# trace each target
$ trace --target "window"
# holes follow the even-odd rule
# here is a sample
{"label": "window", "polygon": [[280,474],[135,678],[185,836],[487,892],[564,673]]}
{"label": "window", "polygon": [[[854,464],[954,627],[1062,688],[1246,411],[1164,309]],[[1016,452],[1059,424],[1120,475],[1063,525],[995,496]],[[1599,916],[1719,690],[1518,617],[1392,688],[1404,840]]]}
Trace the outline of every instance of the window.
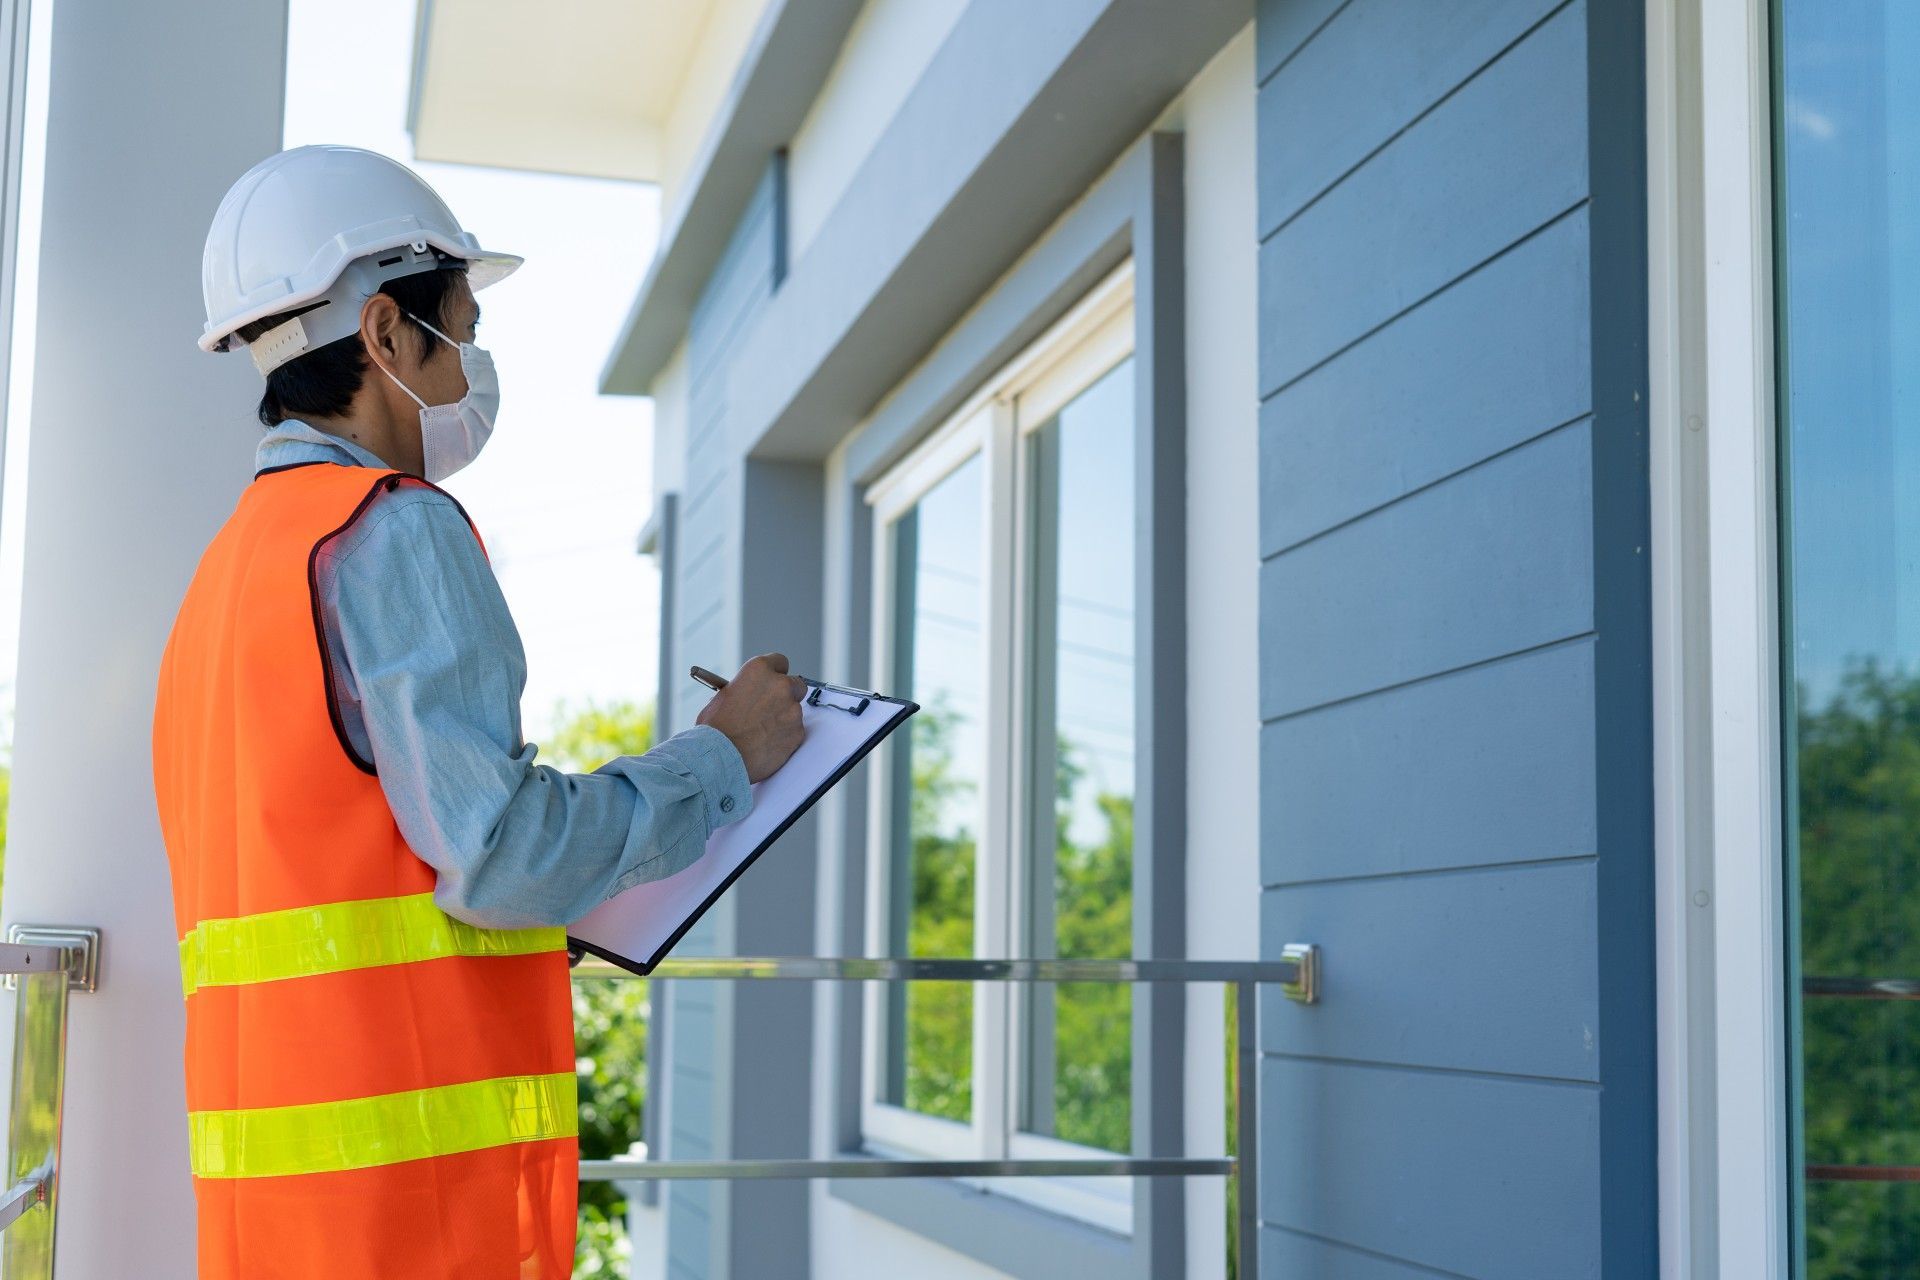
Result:
{"label": "window", "polygon": [[1793,1128],[1797,1276],[1872,1279],[1912,1275],[1920,1229],[1920,1014],[1911,979],[1920,976],[1920,842],[1913,791],[1920,774],[1920,487],[1920,367],[1914,360],[1920,321],[1920,198],[1920,10],[1889,0],[1842,6],[1787,0],[1779,5],[1780,450],[1785,473],[1782,543],[1787,717],[1788,884],[1790,1117]]}
{"label": "window", "polygon": [[[874,527],[875,670],[889,687],[923,704],[909,731],[883,746],[870,826],[868,942],[874,953],[919,956],[1125,957],[1132,954],[1136,579],[1134,550],[1136,439],[1131,268],[1123,266],[869,491]],[[1065,984],[1052,987],[921,983],[878,986],[867,995],[864,1132],[871,1145],[900,1152],[988,1156],[1083,1155],[1131,1146],[1132,991],[1124,986]],[[1010,1191],[1124,1231],[1131,1223],[1131,1188],[1122,1180],[1085,1180]]]}

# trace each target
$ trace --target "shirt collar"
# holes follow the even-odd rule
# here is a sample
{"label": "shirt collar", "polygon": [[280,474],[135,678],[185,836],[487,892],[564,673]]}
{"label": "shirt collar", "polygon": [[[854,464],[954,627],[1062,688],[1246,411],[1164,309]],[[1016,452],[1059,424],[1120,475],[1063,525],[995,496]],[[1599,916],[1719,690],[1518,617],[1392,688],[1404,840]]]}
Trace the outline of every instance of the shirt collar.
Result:
{"label": "shirt collar", "polygon": [[269,429],[256,448],[255,473],[270,469],[320,462],[387,470],[394,469],[376,454],[352,442],[328,433],[300,420],[289,418]]}

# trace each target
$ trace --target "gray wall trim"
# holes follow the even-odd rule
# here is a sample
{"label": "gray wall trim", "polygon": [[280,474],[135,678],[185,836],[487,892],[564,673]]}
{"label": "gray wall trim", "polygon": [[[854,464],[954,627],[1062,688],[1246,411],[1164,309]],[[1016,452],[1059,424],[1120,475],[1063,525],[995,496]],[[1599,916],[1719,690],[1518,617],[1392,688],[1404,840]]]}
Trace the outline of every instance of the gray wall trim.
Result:
{"label": "gray wall trim", "polygon": [[[1186,952],[1186,441],[1184,202],[1184,137],[1169,133],[1146,138],[1147,176],[1132,239],[1135,264],[1136,381],[1135,548],[1135,788],[1133,946],[1136,957],[1181,958]],[[1184,1151],[1186,991],[1170,984],[1134,987],[1132,1150],[1156,1156]],[[1141,1263],[1148,1278],[1177,1274],[1185,1265],[1185,1181],[1178,1178],[1136,1181],[1135,1228]]]}
{"label": "gray wall trim", "polygon": [[1604,642],[1595,645],[1595,721],[1599,838],[1597,909],[1608,956],[1598,982],[1600,1037],[1600,1274],[1610,1280],[1654,1274],[1658,1268],[1658,1168],[1652,699],[1649,445],[1648,280],[1644,6],[1592,2],[1587,9],[1587,100],[1592,232],[1592,314],[1594,623]]}
{"label": "gray wall trim", "polygon": [[767,156],[785,146],[820,92],[861,5],[860,0],[771,0],[725,99],[683,183],[675,207],[664,211],[659,248],[600,374],[602,394],[646,394],[685,333],[693,309],[725,251],[730,236],[762,175]]}
{"label": "gray wall trim", "polygon": [[678,564],[679,522],[679,493],[666,492],[659,495],[653,520],[653,553],[660,581],[659,616],[659,634],[654,727],[656,740],[664,739],[673,731],[670,710],[677,685],[674,675],[678,665],[676,649],[677,604],[676,577]]}
{"label": "gray wall trim", "polygon": [[975,301],[981,281],[998,278],[1092,185],[1113,156],[1140,134],[1251,15],[1250,0],[1049,0],[973,0],[744,344],[730,387],[734,447],[769,457],[821,458],[896,385]]}
{"label": "gray wall trim", "polygon": [[[869,681],[871,519],[863,496],[866,485],[1129,254],[1135,259],[1136,401],[1140,427],[1137,461],[1137,717],[1134,946],[1136,955],[1174,958],[1185,954],[1185,375],[1183,138],[1175,133],[1143,137],[971,312],[847,446],[847,482],[830,500],[842,504],[851,547],[846,660],[851,679]],[[1185,1266],[1185,1187],[1178,1179],[1137,1181],[1131,1238],[951,1181],[833,1181],[829,1193],[1025,1280],[1083,1276],[1152,1278],[1177,1273]],[[1183,1143],[1185,993],[1135,987],[1133,1141],[1137,1153],[1177,1154]],[[837,878],[839,935],[820,942],[844,955],[865,952],[866,781],[856,773],[842,789],[843,850],[824,864]],[[827,1130],[843,1152],[860,1149],[861,1002],[857,987],[838,983],[827,1007],[836,1024],[825,1041],[837,1058],[825,1066],[839,1081]]]}
{"label": "gray wall trim", "polygon": [[[676,620],[675,568],[678,543],[678,493],[660,493],[651,519],[653,552],[660,581],[657,672],[654,708],[654,737],[657,742],[670,735],[671,682],[677,665],[674,647]],[[666,1040],[670,1004],[658,984],[650,984],[647,995],[649,1047],[645,1065],[647,1093],[642,1120],[642,1138],[655,1158],[663,1156],[663,1102],[667,1086],[667,1055],[661,1050]],[[659,1182],[639,1182],[634,1196],[642,1205],[657,1205],[660,1199]]]}
{"label": "gray wall trim", "polygon": [[[819,670],[823,609],[823,479],[818,466],[750,461],[745,465],[742,540],[740,651],[744,655],[781,650],[799,671]],[[801,983],[733,983],[726,1009],[732,1034],[726,1045],[726,1152],[733,1158],[780,1157],[806,1150],[810,1132],[813,994]],[[782,837],[779,855],[765,859],[730,892],[733,954],[809,954],[813,943],[813,916],[795,905],[814,901],[819,819],[811,814]],[[740,1278],[801,1275],[795,1260],[807,1258],[810,1227],[808,1184],[801,1182],[733,1183],[726,1198],[729,1275]]]}

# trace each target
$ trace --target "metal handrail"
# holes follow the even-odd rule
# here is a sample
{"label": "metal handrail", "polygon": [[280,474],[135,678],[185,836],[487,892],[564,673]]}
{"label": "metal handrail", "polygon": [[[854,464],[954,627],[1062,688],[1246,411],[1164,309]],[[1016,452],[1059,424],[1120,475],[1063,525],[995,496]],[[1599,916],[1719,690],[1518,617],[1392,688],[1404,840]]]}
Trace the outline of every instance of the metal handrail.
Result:
{"label": "metal handrail", "polygon": [[577,976],[626,978],[647,977],[669,980],[708,979],[776,979],[886,981],[1001,981],[1061,983],[1137,983],[1141,982],[1297,984],[1311,957],[1293,953],[1275,961],[1218,961],[1126,959],[1038,959],[805,957],[677,957],[666,959],[644,976],[595,957],[583,958],[573,969]]}
{"label": "metal handrail", "polygon": [[648,1160],[620,1159],[581,1161],[582,1181],[743,1180],[840,1178],[1165,1177],[1226,1176],[1238,1181],[1238,1203],[1233,1242],[1241,1278],[1251,1280],[1258,1275],[1258,986],[1277,985],[1291,999],[1310,1004],[1318,1001],[1320,957],[1317,946],[1292,943],[1278,961],[1243,961],[812,957],[683,957],[666,959],[645,976],[593,957],[576,957],[575,976],[624,979],[643,976],[658,980],[740,980],[951,981],[1224,984],[1236,989],[1235,1155],[1222,1157],[1122,1157],[1078,1159],[892,1159],[849,1154],[827,1159]]}
{"label": "metal handrail", "polygon": [[0,1270],[7,1280],[51,1280],[65,1073],[68,997],[74,992],[91,992],[98,988],[101,940],[98,928],[11,925],[0,948],[0,974],[16,995],[14,1053],[8,1124],[7,1171],[13,1182],[0,1196]]}

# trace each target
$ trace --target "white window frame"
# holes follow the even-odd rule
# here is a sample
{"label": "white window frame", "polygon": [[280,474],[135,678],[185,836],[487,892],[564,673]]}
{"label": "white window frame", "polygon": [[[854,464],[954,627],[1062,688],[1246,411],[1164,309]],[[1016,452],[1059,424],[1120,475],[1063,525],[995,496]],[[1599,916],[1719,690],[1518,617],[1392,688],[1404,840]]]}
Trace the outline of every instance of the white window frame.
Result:
{"label": "white window frame", "polygon": [[1661,1273],[1668,1280],[1786,1280],[1790,1274],[1777,517],[1775,479],[1771,67],[1767,0],[1647,0],[1650,370]]}
{"label": "white window frame", "polygon": [[[893,523],[952,472],[976,455],[984,459],[985,504],[983,527],[985,670],[985,803],[975,856],[975,954],[987,957],[1020,956],[1025,949],[1023,877],[1017,860],[1025,824],[1025,647],[1005,640],[1026,635],[1025,470],[1017,461],[1030,433],[1134,351],[1133,269],[1130,261],[1115,270],[866,492],[872,521],[872,654],[875,673],[893,670]],[[886,993],[881,984],[867,984],[863,995],[862,1134],[868,1148],[889,1155],[959,1158],[1091,1157],[1106,1153],[1055,1139],[1017,1132],[1020,1047],[1019,995],[1008,984],[986,983],[974,987],[972,1050],[973,1115],[969,1124],[922,1115],[880,1100],[886,1068]],[[1132,1231],[1133,1194],[1127,1179],[1028,1179],[993,1184],[992,1190],[1120,1232]],[[884,954],[889,938],[891,787],[871,787],[867,863],[866,937],[869,954]],[[876,777],[890,777],[892,750],[885,742],[876,752]]]}

